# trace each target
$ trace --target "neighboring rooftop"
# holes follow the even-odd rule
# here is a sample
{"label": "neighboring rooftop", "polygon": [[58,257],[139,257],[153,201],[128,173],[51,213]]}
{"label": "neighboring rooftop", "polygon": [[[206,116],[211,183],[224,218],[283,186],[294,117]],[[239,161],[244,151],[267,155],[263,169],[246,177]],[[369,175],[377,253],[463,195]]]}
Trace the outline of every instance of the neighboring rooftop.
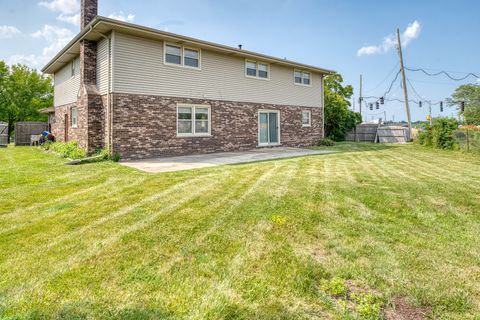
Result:
{"label": "neighboring rooftop", "polygon": [[324,74],[328,74],[335,73],[335,71],[317,67],[271,56],[223,45],[197,39],[155,29],[135,24],[120,21],[100,16],[97,16],[48,63],[42,70],[43,73],[52,74],[69,62],[80,53],[80,41],[85,39],[89,40],[98,41],[113,30],[137,36],[158,40],[165,40],[181,44],[193,45],[202,49],[217,51],[236,56],[248,58],[260,59],[270,63],[305,69],[311,71]]}

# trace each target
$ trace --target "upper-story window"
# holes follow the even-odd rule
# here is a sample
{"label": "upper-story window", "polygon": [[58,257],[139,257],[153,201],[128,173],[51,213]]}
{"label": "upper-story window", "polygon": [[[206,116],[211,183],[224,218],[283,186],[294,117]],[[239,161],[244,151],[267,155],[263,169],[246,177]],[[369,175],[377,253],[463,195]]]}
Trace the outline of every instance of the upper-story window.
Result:
{"label": "upper-story window", "polygon": [[75,61],[76,61],[75,59],[71,61],[71,75],[72,77],[75,76],[76,72],[76,66]]}
{"label": "upper-story window", "polygon": [[245,73],[247,77],[252,77],[262,79],[269,79],[269,64],[255,61],[251,60],[246,60],[245,65],[246,70]]}
{"label": "upper-story window", "polygon": [[311,86],[311,73],[309,72],[297,70],[294,70],[294,82],[295,84]]}
{"label": "upper-story window", "polygon": [[165,63],[168,64],[182,66],[191,68],[195,68],[200,69],[200,50],[171,44],[165,44]]}

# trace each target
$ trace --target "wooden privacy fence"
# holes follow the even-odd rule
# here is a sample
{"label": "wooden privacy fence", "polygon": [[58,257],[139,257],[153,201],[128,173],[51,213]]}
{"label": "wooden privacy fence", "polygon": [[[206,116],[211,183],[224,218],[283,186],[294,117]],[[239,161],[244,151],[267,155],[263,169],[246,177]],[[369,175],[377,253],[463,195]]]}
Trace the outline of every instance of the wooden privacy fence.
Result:
{"label": "wooden privacy fence", "polygon": [[378,124],[360,124],[350,132],[347,134],[346,139],[347,141],[366,142],[375,142],[377,131],[377,130],[379,126]]}
{"label": "wooden privacy fence", "polygon": [[375,124],[360,124],[346,135],[346,141],[366,142],[377,143],[405,143],[409,141],[410,137],[408,128],[400,126],[390,126]]}
{"label": "wooden privacy fence", "polygon": [[31,135],[39,135],[44,131],[48,130],[48,126],[47,122],[17,122],[15,125],[15,146],[21,146],[30,145],[31,139]]}
{"label": "wooden privacy fence", "polygon": [[0,147],[6,147],[8,144],[8,124],[3,122],[0,122]]}

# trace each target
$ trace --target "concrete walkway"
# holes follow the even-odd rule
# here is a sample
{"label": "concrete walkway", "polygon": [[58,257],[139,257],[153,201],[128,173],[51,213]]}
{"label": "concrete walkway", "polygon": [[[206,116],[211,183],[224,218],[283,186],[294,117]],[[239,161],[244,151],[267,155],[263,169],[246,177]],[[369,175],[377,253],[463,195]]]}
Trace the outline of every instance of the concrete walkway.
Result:
{"label": "concrete walkway", "polygon": [[236,164],[295,157],[333,153],[333,151],[321,150],[315,150],[295,148],[278,147],[272,148],[257,149],[249,151],[235,152],[227,152],[196,155],[181,156],[129,161],[123,161],[119,164],[147,172],[155,173],[164,172],[170,172],[202,168],[228,164]]}

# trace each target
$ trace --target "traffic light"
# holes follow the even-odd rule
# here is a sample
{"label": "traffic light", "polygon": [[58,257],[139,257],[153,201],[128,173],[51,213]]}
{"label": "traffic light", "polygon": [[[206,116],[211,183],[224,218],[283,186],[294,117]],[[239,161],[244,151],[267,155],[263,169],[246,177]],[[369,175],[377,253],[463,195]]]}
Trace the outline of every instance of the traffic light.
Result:
{"label": "traffic light", "polygon": [[443,112],[443,101],[440,101],[440,112]]}
{"label": "traffic light", "polygon": [[422,101],[420,101],[418,102],[419,108],[422,108]]}
{"label": "traffic light", "polygon": [[377,100],[376,105],[376,109],[378,110],[380,106],[380,104]]}
{"label": "traffic light", "polygon": [[463,101],[462,100],[460,104],[461,106],[461,112],[464,112],[465,110],[465,102]]}
{"label": "traffic light", "polygon": [[380,104],[383,105],[384,105],[384,97],[380,97]]}
{"label": "traffic light", "polygon": [[369,103],[369,106],[370,110],[373,110],[373,103]]}

